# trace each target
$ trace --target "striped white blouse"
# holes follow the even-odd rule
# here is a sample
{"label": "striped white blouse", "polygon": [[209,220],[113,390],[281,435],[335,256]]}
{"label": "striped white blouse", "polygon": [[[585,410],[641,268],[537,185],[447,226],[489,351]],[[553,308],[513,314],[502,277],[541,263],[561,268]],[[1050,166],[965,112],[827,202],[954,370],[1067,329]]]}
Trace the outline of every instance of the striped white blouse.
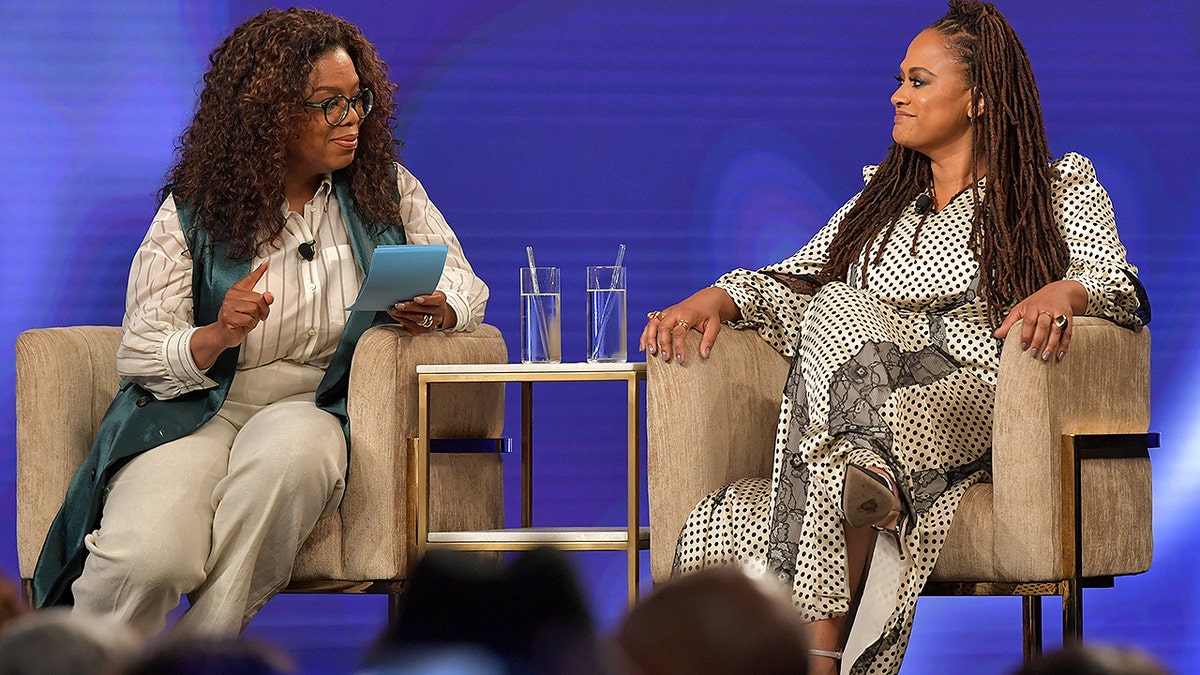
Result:
{"label": "striped white blouse", "polygon": [[[275,297],[269,317],[250,332],[240,350],[239,369],[257,367],[280,359],[322,367],[327,366],[340,338],[348,313],[343,310],[354,302],[364,277],[353,257],[348,234],[328,176],[302,213],[288,212],[286,201],[281,206],[288,215],[278,245],[255,256],[250,269],[269,259],[269,268],[254,289],[259,293],[270,291]],[[131,264],[123,323],[124,335],[117,353],[117,368],[121,377],[135,381],[163,400],[188,392],[217,385],[194,364],[189,343],[196,328],[192,322],[192,265],[172,196],[168,196],[156,215]],[[447,260],[438,286],[457,315],[457,324],[446,330],[472,330],[482,322],[489,290],[468,264],[459,241],[418,180],[409,171],[397,164],[401,209],[408,244],[447,244]],[[316,256],[309,262],[298,254],[299,244],[316,240]]]}

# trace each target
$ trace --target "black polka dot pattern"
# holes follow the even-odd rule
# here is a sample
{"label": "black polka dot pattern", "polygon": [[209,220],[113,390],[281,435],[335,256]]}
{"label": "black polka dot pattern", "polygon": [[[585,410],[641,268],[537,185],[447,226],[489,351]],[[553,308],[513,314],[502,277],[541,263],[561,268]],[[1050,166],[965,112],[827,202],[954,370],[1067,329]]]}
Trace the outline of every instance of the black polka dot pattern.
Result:
{"label": "black polka dot pattern", "polygon": [[[901,535],[904,575],[881,640],[854,672],[897,673],[908,641],[917,598],[934,565],[962,494],[972,484],[989,479],[992,411],[1001,342],[992,337],[985,302],[977,293],[979,267],[969,246],[974,197],[967,189],[918,227],[921,217],[912,206],[903,214],[879,265],[868,265],[866,288],[861,288],[861,266],[850,269],[845,283],[828,283],[813,295],[802,294],[803,284],[786,282],[819,272],[836,229],[855,200],[848,202],[804,248],[787,260],[757,271],[735,270],[717,280],[740,308],[743,319],[734,327],[754,329],[777,350],[793,359],[779,418],[772,478],[740,480],[707,496],[693,511],[679,537],[674,572],[684,573],[709,565],[738,564],[790,583],[798,611],[809,622],[844,614],[849,610],[841,493],[847,463],[884,467],[898,480],[908,513]],[[1088,290],[1088,314],[1106,317],[1124,325],[1139,326],[1137,293],[1125,269],[1136,275],[1117,236],[1111,203],[1087,159],[1071,152],[1055,163],[1054,210],[1072,254],[1065,278],[1079,281]],[[875,168],[863,170],[868,181]]]}

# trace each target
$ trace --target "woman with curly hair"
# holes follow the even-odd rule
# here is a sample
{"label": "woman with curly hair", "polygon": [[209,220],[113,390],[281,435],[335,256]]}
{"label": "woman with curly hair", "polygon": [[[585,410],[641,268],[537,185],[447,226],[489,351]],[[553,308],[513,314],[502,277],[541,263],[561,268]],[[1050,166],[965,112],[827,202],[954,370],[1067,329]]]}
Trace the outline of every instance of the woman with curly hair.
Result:
{"label": "woman with curly hair", "polygon": [[[1068,356],[1073,316],[1087,314],[1136,328],[1149,321],[1149,307],[1116,231],[1111,203],[1087,158],[1071,152],[1052,162],[1030,60],[1012,28],[990,2],[952,0],[948,13],[916,36],[907,49],[891,99],[894,110],[893,145],[882,164],[864,169],[865,185],[798,254],[756,271],[736,270],[676,305],[651,314],[641,338],[642,350],[683,364],[686,331],[701,331],[700,357],[707,359],[723,323],[756,331],[794,364],[784,387],[772,478],[736,481],[701,500],[683,527],[676,554],[676,573],[716,564],[736,563],[761,570],[790,587],[794,603],[809,627],[811,673],[896,673],[908,643],[917,597],[936,561],[961,496],[968,486],[989,479],[993,404],[1002,339],[1018,339],[1031,356],[1049,365]],[[871,573],[888,562],[900,584],[885,594],[863,593],[869,551]]]}
{"label": "woman with curly hair", "polygon": [[[196,632],[237,635],[265,602],[287,584],[297,551],[319,518],[337,508],[344,486],[348,447],[345,407],[350,358],[359,335],[373,325],[395,321],[412,333],[472,330],[481,323],[489,290],[468,265],[456,237],[414,176],[396,162],[391,127],[393,85],[375,49],[354,25],[319,11],[265,11],[240,25],[213,51],[199,104],[162,193],[162,204],[132,262],[117,367],[126,383],[107,413],[89,457],[77,473],[48,536],[33,579],[37,605],[65,604],[122,618],[147,636],[159,632],[184,593],[192,601],[179,626]],[[344,312],[355,300],[376,244],[447,244],[447,261],[436,291],[378,312]]]}

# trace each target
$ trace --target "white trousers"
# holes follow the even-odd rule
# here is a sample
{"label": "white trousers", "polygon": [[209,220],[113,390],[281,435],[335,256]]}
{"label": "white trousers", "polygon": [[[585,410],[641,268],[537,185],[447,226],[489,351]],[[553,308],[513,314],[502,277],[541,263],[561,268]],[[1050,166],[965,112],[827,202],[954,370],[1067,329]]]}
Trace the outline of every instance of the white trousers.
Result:
{"label": "white trousers", "polygon": [[297,551],[320,517],[333,513],[341,499],[347,458],[345,438],[337,418],[315,407],[314,393],[324,372],[320,369],[284,362],[238,372],[219,414],[191,435],[136,456],[115,475],[108,488],[99,528],[84,539],[88,551],[82,575],[71,587],[78,610],[116,616],[148,637],[160,633],[183,594],[189,595],[190,607],[175,628],[188,632],[237,636],[257,611],[288,583]]}

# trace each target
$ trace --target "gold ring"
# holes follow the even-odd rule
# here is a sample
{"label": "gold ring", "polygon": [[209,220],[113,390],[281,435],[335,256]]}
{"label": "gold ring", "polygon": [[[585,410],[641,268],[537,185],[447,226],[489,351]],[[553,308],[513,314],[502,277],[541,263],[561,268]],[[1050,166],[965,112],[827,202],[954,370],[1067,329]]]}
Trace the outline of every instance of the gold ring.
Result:
{"label": "gold ring", "polygon": [[1042,314],[1051,315],[1052,317],[1052,313],[1051,312],[1046,310],[1043,310],[1039,312],[1039,316]]}
{"label": "gold ring", "polygon": [[682,328],[686,330],[690,328],[690,324],[686,321],[681,319],[677,321],[676,326]]}
{"label": "gold ring", "polygon": [[652,311],[647,314],[647,319],[652,320],[660,320],[663,315],[662,311],[655,310],[657,311]]}
{"label": "gold ring", "polygon": [[433,322],[433,318],[431,314],[425,314],[422,318],[417,324],[424,328],[428,328],[432,326]]}
{"label": "gold ring", "polygon": [[1060,314],[1054,318],[1054,325],[1060,329],[1060,331],[1065,331],[1068,325],[1069,321],[1065,314]]}

